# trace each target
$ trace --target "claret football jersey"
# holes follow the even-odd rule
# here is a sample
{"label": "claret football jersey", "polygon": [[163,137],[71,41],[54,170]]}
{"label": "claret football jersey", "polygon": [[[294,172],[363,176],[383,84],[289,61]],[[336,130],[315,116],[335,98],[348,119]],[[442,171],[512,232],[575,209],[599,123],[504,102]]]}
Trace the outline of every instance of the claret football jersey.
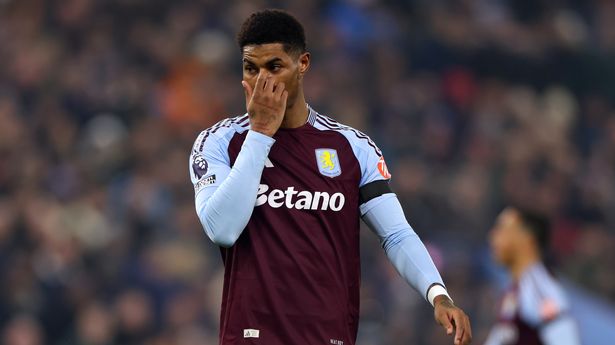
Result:
{"label": "claret football jersey", "polygon": [[[542,345],[541,330],[553,322],[571,317],[568,313],[568,303],[561,287],[542,264],[535,264],[523,273],[518,283],[512,285],[505,294],[502,299],[499,310],[498,322],[491,331],[485,345]],[[570,339],[566,340],[563,339],[557,343],[570,344]],[[565,334],[577,335],[573,332]]]}
{"label": "claret football jersey", "polygon": [[[224,345],[245,344],[280,345],[298,344],[313,345],[353,345],[356,339],[359,314],[360,259],[359,248],[360,188],[374,182],[388,180],[390,176],[380,150],[365,134],[317,113],[310,108],[307,122],[299,128],[281,128],[274,136],[275,141],[266,160],[252,215],[242,234],[231,248],[221,248],[225,271],[220,324],[220,343]],[[197,196],[202,189],[219,187],[236,160],[249,129],[248,115],[223,120],[201,133],[194,144],[191,157],[191,175]],[[228,216],[233,218],[233,211],[229,209]]]}

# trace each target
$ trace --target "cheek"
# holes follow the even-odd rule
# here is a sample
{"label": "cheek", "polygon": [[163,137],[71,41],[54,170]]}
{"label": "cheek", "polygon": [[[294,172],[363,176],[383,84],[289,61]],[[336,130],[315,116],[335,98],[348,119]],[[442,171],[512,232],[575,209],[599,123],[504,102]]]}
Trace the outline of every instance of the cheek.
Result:
{"label": "cheek", "polygon": [[287,88],[289,88],[293,87],[295,80],[295,78],[294,73],[290,72],[285,73],[279,77],[279,81],[280,81],[284,82]]}
{"label": "cheek", "polygon": [[290,96],[294,96],[296,95],[299,83],[299,80],[297,79],[297,75],[293,73],[294,74],[290,75],[288,81],[286,81],[286,85],[288,85],[289,94]]}
{"label": "cheek", "polygon": [[290,79],[287,84],[288,86],[287,88],[289,92],[289,96],[293,97],[296,95],[297,91],[297,82],[298,81]]}
{"label": "cheek", "polygon": [[501,256],[503,254],[507,251],[507,244],[505,236],[501,234],[497,234],[491,237],[491,246],[492,250],[497,256]]}

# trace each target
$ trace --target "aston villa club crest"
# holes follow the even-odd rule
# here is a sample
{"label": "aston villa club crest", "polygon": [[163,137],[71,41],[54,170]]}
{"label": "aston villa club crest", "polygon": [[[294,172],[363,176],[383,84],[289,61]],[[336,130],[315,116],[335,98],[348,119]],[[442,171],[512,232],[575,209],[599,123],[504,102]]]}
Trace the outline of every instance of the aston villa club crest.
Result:
{"label": "aston villa club crest", "polygon": [[316,159],[318,168],[320,173],[325,176],[332,178],[341,175],[341,167],[339,161],[337,152],[335,149],[325,148],[320,148],[315,150]]}

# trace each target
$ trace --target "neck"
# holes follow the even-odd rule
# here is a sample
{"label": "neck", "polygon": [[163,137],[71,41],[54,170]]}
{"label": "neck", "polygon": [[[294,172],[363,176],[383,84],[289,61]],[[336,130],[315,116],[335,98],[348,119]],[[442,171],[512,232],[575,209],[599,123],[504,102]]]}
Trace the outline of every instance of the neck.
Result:
{"label": "neck", "polygon": [[303,92],[300,91],[296,99],[293,104],[286,109],[285,113],[284,118],[281,125],[282,128],[297,128],[302,126],[306,123],[308,116],[309,111],[305,99]]}
{"label": "neck", "polygon": [[533,252],[528,252],[518,256],[517,260],[513,263],[510,269],[512,276],[514,281],[519,281],[523,273],[530,267],[540,261],[540,258],[538,254]]}

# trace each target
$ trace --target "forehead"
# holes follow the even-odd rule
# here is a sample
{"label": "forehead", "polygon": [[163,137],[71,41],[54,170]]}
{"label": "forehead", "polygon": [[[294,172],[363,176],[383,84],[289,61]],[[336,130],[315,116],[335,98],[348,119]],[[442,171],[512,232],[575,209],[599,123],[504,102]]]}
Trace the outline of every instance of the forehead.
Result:
{"label": "forehead", "polygon": [[261,62],[268,61],[275,58],[288,59],[289,57],[288,53],[284,49],[284,45],[280,43],[265,43],[267,44],[251,45],[247,45],[243,47],[243,51],[242,55],[243,59],[246,59],[255,62]]}
{"label": "forehead", "polygon": [[497,221],[499,225],[508,226],[513,225],[516,221],[518,217],[516,211],[512,209],[508,208],[504,210],[503,210],[498,217]]}

